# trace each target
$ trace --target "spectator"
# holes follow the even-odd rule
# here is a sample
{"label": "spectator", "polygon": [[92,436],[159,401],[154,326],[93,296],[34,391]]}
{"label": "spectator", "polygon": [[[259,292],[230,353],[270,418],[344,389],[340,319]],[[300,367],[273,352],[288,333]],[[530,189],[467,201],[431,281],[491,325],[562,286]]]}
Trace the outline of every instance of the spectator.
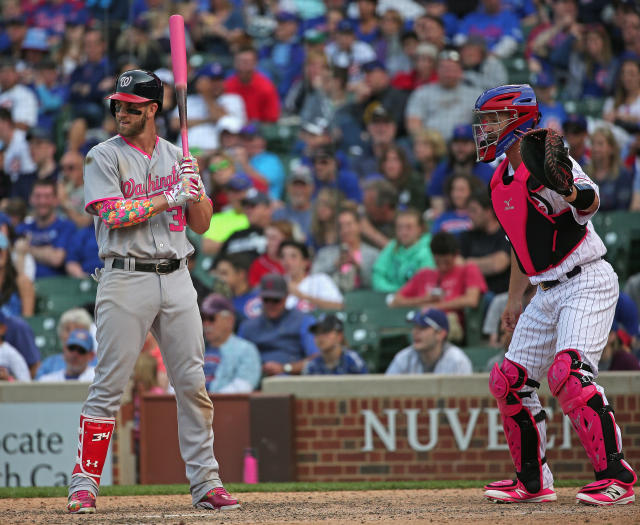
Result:
{"label": "spectator", "polygon": [[494,213],[490,198],[486,191],[475,192],[469,197],[467,207],[468,213],[474,227],[470,230],[463,232],[460,237],[461,254],[467,262],[477,265],[484,277],[488,288],[493,294],[501,294],[508,291],[510,272],[511,248],[499,223]]}
{"label": "spectator", "polygon": [[363,239],[375,247],[383,249],[394,235],[395,221],[398,205],[398,193],[396,189],[387,179],[372,178],[363,184],[363,213],[360,222]]}
{"label": "spectator", "polygon": [[315,343],[320,351],[320,355],[308,361],[302,371],[302,375],[330,375],[363,374],[368,373],[367,366],[357,352],[347,348],[345,344],[343,323],[337,314],[324,314],[309,328],[314,337]]}
{"label": "spectator", "polygon": [[[4,44],[3,55],[14,60],[18,60],[21,55],[21,48],[28,29],[26,22],[26,17],[22,12],[22,6],[16,5],[16,11],[13,13],[8,13],[3,10],[3,17],[5,20],[4,24],[6,33],[7,40]],[[11,8],[10,3],[4,2],[2,8]]]}
{"label": "spectator", "polygon": [[[220,63],[214,62],[204,65],[198,69],[194,78],[195,93],[187,96],[187,113],[189,117],[188,140],[190,147],[196,147],[206,152],[214,150],[220,146],[219,136],[221,132],[219,125],[220,120],[226,116],[231,116],[240,121],[241,125],[246,122],[246,113],[244,100],[240,95],[233,93],[225,93],[224,85],[225,71]],[[179,117],[177,106],[171,114],[171,127],[174,131],[179,129]]]}
{"label": "spectator", "polygon": [[406,109],[406,127],[412,134],[423,128],[430,128],[438,130],[446,140],[450,140],[454,128],[458,123],[471,122],[471,111],[468,109],[473,107],[478,94],[478,90],[465,85],[463,81],[463,70],[460,61],[460,54],[454,50],[445,50],[439,54],[437,70],[438,79],[437,83],[425,85],[416,89],[409,98]]}
{"label": "spectator", "polygon": [[326,54],[322,51],[308,51],[303,66],[303,75],[295,80],[288,92],[283,104],[285,111],[291,115],[299,115],[303,122],[313,120],[317,118],[330,118],[333,114],[329,93],[331,78],[331,72]]}
{"label": "spectator", "polygon": [[241,37],[245,25],[242,14],[237,3],[226,0],[211,0],[199,3],[204,9],[199,10],[193,30],[194,37],[198,42],[201,48],[208,54],[220,57],[229,57],[231,53],[233,43]]}
{"label": "spectator", "polygon": [[85,61],[74,69],[69,78],[70,94],[73,121],[69,130],[68,141],[68,149],[78,151],[85,142],[86,128],[99,128],[104,118],[104,99],[113,87],[113,69],[106,53],[106,43],[101,32],[96,29],[90,29],[84,35],[83,49],[86,55]]}
{"label": "spectator", "polygon": [[464,308],[477,308],[483,295],[488,289],[484,278],[479,268],[474,263],[464,262],[460,257],[460,248],[456,237],[449,233],[441,232],[432,236],[430,247],[435,260],[436,270],[426,268],[419,271],[395,294],[391,306],[429,307],[444,310],[447,314],[450,326],[448,330],[450,340],[457,342],[464,340]]}
{"label": "spectator", "polygon": [[640,56],[640,14],[634,2],[620,2],[618,7],[620,20],[616,25],[620,27],[623,47],[623,55],[631,55]]}
{"label": "spectator", "polygon": [[640,59],[636,58],[628,58],[621,63],[619,73],[613,98],[608,98],[605,103],[603,109],[603,118],[608,121],[613,123],[632,133],[636,132],[640,126]]}
{"label": "spectator", "polygon": [[240,136],[242,145],[240,151],[235,151],[238,155],[241,169],[254,178],[264,179],[268,184],[269,190],[269,194],[273,200],[279,200],[283,198],[283,194],[285,178],[285,173],[283,164],[277,155],[266,150],[266,140],[260,132],[258,125],[251,123],[241,129]]}
{"label": "spectator", "polygon": [[14,265],[11,256],[11,249],[9,241],[7,237],[4,233],[0,232],[0,308],[6,314],[20,317],[30,317],[34,314],[35,306],[35,291],[33,283],[24,273],[19,273]]}
{"label": "spectator", "polygon": [[66,20],[65,28],[60,45],[54,51],[52,55],[56,63],[60,64],[61,73],[65,78],[72,73],[82,60],[84,53],[84,35],[86,26],[86,22],[79,17],[72,17]]}
{"label": "spectator", "polygon": [[332,277],[342,292],[346,292],[362,288],[371,288],[373,266],[379,254],[378,250],[361,240],[360,218],[355,208],[351,207],[342,207],[337,216],[339,245],[326,246],[318,251],[314,259],[311,271],[313,273],[325,273]]}
{"label": "spectator", "polygon": [[346,198],[358,202],[362,202],[362,194],[358,179],[355,173],[346,169],[340,169],[335,154],[335,149],[331,146],[325,146],[314,149],[312,153],[313,171],[316,195],[322,188],[335,188],[340,190],[344,194]]}
{"label": "spectator", "polygon": [[[64,312],[58,321],[57,332],[60,346],[64,347],[67,343],[69,337],[72,332],[78,330],[95,332],[95,326],[90,314],[83,308],[73,308]],[[38,380],[44,375],[60,371],[65,369],[65,361],[63,353],[56,353],[45,358],[37,370],[36,379]],[[95,366],[97,360],[90,361],[90,366]]]}
{"label": "spectator", "polygon": [[204,367],[207,390],[212,393],[247,393],[256,390],[259,386],[261,375],[261,365],[260,354],[256,346],[251,342],[234,335],[235,317],[234,308],[231,302],[221,294],[211,294],[204,299],[201,307],[205,344]]}
{"label": "spectator", "polygon": [[631,351],[629,347],[630,339],[628,335],[624,330],[620,328],[618,323],[614,321],[609,335],[607,343],[603,351],[598,365],[599,371],[640,371],[640,363],[637,358]]}
{"label": "spectator", "polygon": [[227,93],[234,93],[240,95],[244,100],[248,119],[263,122],[276,122],[280,114],[280,104],[277,91],[272,82],[264,75],[256,71],[257,61],[257,51],[251,47],[242,47],[234,54],[234,61],[235,73],[225,80],[224,86]]}
{"label": "spectator", "polygon": [[[426,188],[431,184],[436,168],[447,152],[447,146],[440,133],[436,130],[429,129],[416,132],[413,136],[413,157],[415,160],[415,168]],[[427,208],[431,207],[431,192],[427,191],[425,193]]]}
{"label": "spectator", "polygon": [[0,107],[0,140],[4,146],[2,154],[3,160],[2,168],[4,172],[10,178],[10,197],[18,197],[27,200],[36,177],[36,166],[31,158],[25,132],[15,126],[10,112],[8,109]]}
{"label": "spectator", "polygon": [[412,61],[411,68],[408,70],[398,72],[392,79],[392,83],[393,87],[410,92],[423,85],[432,83],[437,81],[436,64],[438,50],[436,46],[430,43],[422,42],[416,48]]}
{"label": "spectator", "polygon": [[584,116],[577,114],[572,114],[567,116],[563,124],[563,128],[564,136],[569,148],[569,155],[578,162],[581,166],[585,166],[589,161],[591,157],[591,151],[587,144],[588,135],[587,130],[587,121]]}
{"label": "spectator", "polygon": [[272,210],[270,197],[265,193],[259,192],[254,188],[250,188],[247,192],[241,203],[243,209],[249,221],[249,226],[233,233],[226,239],[219,251],[219,256],[240,253],[245,253],[249,255],[252,261],[265,252],[266,248],[266,239],[264,233],[266,226],[270,224]]}
{"label": "spectator", "polygon": [[302,122],[299,132],[299,137],[300,141],[294,146],[294,150],[301,155],[299,159],[295,159],[291,163],[291,169],[297,167],[299,163],[306,164],[311,164],[311,155],[316,149],[324,147],[329,147],[333,145],[333,139],[331,125],[329,121],[323,117],[317,117],[311,120],[307,120]]}
{"label": "spectator", "polygon": [[476,161],[476,151],[472,127],[467,124],[460,124],[454,128],[448,151],[448,157],[439,164],[433,173],[427,189],[432,210],[436,216],[441,214],[445,209],[446,204],[445,191],[445,182],[449,176],[461,174],[467,174],[488,184],[493,173],[491,167],[487,164]]}
{"label": "spectator", "polygon": [[376,59],[375,51],[370,45],[364,42],[357,40],[354,27],[352,22],[348,20],[341,20],[336,27],[337,31],[335,41],[330,42],[325,49],[330,62],[333,66],[337,66],[349,70],[349,84],[353,84],[359,82],[362,78],[360,69],[363,64],[370,62]]}
{"label": "spectator", "polygon": [[56,159],[56,146],[52,134],[44,128],[37,127],[30,130],[27,135],[30,156],[36,167],[35,178],[42,180],[50,180],[57,181],[59,176],[59,168]]}
{"label": "spectator", "polygon": [[91,222],[86,226],[77,230],[70,238],[66,249],[65,270],[66,274],[72,277],[79,278],[87,278],[93,273],[95,269],[104,267],[104,262],[99,256],[99,249],[97,243],[94,224]]}
{"label": "spectator", "polygon": [[381,17],[380,28],[380,36],[374,46],[377,58],[386,65],[390,75],[395,75],[410,69],[411,65],[409,59],[405,53],[402,46],[401,35],[404,24],[402,16],[398,10],[394,8],[389,8],[384,11]]}
{"label": "spectator", "polygon": [[43,181],[37,180],[34,184],[30,198],[30,204],[33,210],[33,216],[26,219],[16,230],[19,236],[23,236],[15,242],[14,249],[20,255],[29,253],[36,259],[36,278],[64,275],[64,264],[67,248],[70,238],[75,232],[76,228],[71,221],[59,217],[56,213],[58,202],[55,183],[51,181]]}
{"label": "spectator", "polygon": [[31,381],[31,377],[29,368],[24,358],[18,350],[5,340],[6,334],[8,329],[7,322],[7,316],[0,310],[0,381],[23,381],[27,382]]}
{"label": "spectator", "polygon": [[308,274],[311,262],[308,249],[303,243],[290,240],[281,242],[278,253],[284,269],[284,274],[288,284],[289,293],[285,305],[289,309],[297,309],[304,312],[312,311],[316,309],[333,310],[343,309],[343,297],[333,280],[327,274],[321,273]]}
{"label": "spectator", "polygon": [[425,10],[425,14],[441,19],[445,27],[447,39],[453,39],[456,35],[459,22],[457,14],[451,11],[446,1],[438,0],[425,0],[421,2]]}
{"label": "spectator", "polygon": [[143,70],[156,70],[162,66],[164,50],[160,41],[152,37],[152,29],[150,23],[150,17],[142,15],[137,17],[128,25],[124,29],[120,34],[115,44],[115,51],[118,56],[127,56],[129,60],[139,68]]}
{"label": "spectator", "polygon": [[95,368],[89,364],[95,356],[93,344],[93,336],[86,330],[81,329],[72,331],[63,347],[63,355],[66,366],[65,369],[52,372],[39,377],[37,381],[44,382],[56,382],[74,380],[86,382],[92,381],[95,373]]}
{"label": "spectator", "polygon": [[63,78],[58,71],[58,66],[52,59],[46,58],[36,66],[36,70],[34,83],[32,87],[37,97],[38,103],[38,120],[37,125],[50,132],[52,132],[64,105],[68,102],[69,94],[68,86],[64,83]]}
{"label": "spectator", "polygon": [[217,257],[214,268],[215,275],[227,285],[237,318],[237,324],[240,324],[244,319],[257,317],[263,311],[258,292],[250,285],[248,277],[251,260],[246,254],[237,254],[233,255]]}
{"label": "spectator", "polygon": [[485,39],[489,50],[492,54],[500,58],[508,58],[516,52],[518,45],[523,39],[520,22],[513,12],[504,8],[502,0],[481,0],[481,7],[464,17],[459,26],[455,41],[458,45],[463,44],[465,40],[471,36],[479,36]]}
{"label": "spectator", "polygon": [[252,262],[249,272],[248,280],[251,287],[258,286],[262,277],[269,273],[273,273],[284,274],[285,272],[280,260],[279,253],[280,243],[294,239],[292,223],[283,220],[275,221],[265,228],[266,246],[266,251]]}
{"label": "spectator", "polygon": [[477,91],[484,91],[499,85],[507,84],[508,78],[507,71],[501,60],[495,55],[488,52],[484,37],[471,35],[461,46],[460,51],[461,61],[464,72],[464,78],[467,84],[479,90]]}
{"label": "spectator", "polygon": [[262,371],[264,375],[269,376],[284,374],[300,374],[308,360],[316,356],[319,352],[308,329],[315,321],[312,316],[294,309],[287,309],[285,304],[288,293],[288,287],[284,278],[278,274],[267,274],[261,279],[260,294],[263,304],[263,313],[258,317],[244,321],[240,326],[238,335],[254,343],[258,348],[262,361]]}
{"label": "spectator", "polygon": [[29,325],[23,318],[4,314],[7,330],[3,339],[16,349],[25,360],[30,371],[31,377],[35,377],[39,369],[41,358],[38,348],[35,343],[35,337],[33,331]]}
{"label": "spectator", "polygon": [[312,202],[311,198],[314,191],[314,183],[310,168],[304,165],[300,165],[293,169],[287,180],[286,193],[288,200],[283,207],[276,209],[272,216],[273,220],[288,221],[295,224],[303,233],[307,241],[311,235],[312,209]]}
{"label": "spectator", "polygon": [[376,43],[380,36],[380,30],[378,18],[376,12],[377,0],[357,0],[358,14],[358,18],[354,25],[355,25],[355,32],[357,39],[373,46]]}
{"label": "spectator", "polygon": [[435,262],[430,247],[431,233],[425,233],[420,212],[412,208],[398,212],[395,221],[395,238],[385,246],[376,260],[373,269],[373,289],[382,292],[396,292],[419,270],[423,268],[435,268]]}
{"label": "spectator", "polygon": [[536,95],[541,116],[537,125],[541,128],[551,128],[558,132],[562,132],[562,124],[566,119],[566,113],[562,104],[556,101],[556,82],[553,75],[544,70],[533,76],[532,84]]}
{"label": "spectator", "polygon": [[16,129],[25,132],[36,125],[38,112],[38,101],[32,90],[20,82],[20,77],[13,59],[2,59],[0,62],[0,107],[8,110]]}
{"label": "spectator", "polygon": [[639,309],[631,296],[623,291],[620,291],[614,317],[614,323],[618,323],[620,329],[624,331],[629,337],[629,346],[632,351],[640,349],[640,322]]}
{"label": "spectator", "polygon": [[89,214],[85,212],[84,205],[83,157],[80,153],[73,151],[68,151],[60,158],[61,179],[58,181],[57,190],[58,199],[60,203],[60,207],[68,218],[74,223],[77,228],[82,228],[93,224],[93,220]]}
{"label": "spectator", "polygon": [[472,175],[462,174],[454,174],[447,178],[445,182],[445,190],[447,209],[434,220],[431,227],[431,232],[436,233],[442,231],[452,233],[457,235],[472,228],[473,224],[467,211],[468,200],[472,193],[479,190],[481,182],[478,178]]}
{"label": "spectator", "polygon": [[598,184],[600,201],[599,211],[622,210],[629,210],[633,188],[633,174],[621,164],[620,148],[611,130],[607,127],[600,127],[591,134],[591,160],[584,168],[585,173]]}
{"label": "spectator", "polygon": [[277,23],[273,36],[273,42],[260,49],[260,68],[266,73],[276,86],[281,100],[285,98],[295,79],[303,68],[305,57],[304,48],[299,39],[299,20],[297,14],[287,11],[281,11],[275,15]]}
{"label": "spectator", "polygon": [[[202,249],[205,254],[216,254],[227,239],[234,233],[249,227],[249,220],[244,212],[242,205],[242,201],[246,196],[247,191],[252,187],[252,181],[246,174],[240,173],[236,173],[223,186],[227,200],[227,204],[218,212],[213,214],[210,223],[210,228],[202,235]],[[229,160],[220,160],[216,163],[219,165],[224,162],[229,163]],[[213,167],[217,166],[214,162]]]}
{"label": "spectator", "polygon": [[447,42],[446,31],[442,18],[425,14],[415,19],[414,30],[420,43],[425,42],[435,45],[439,53],[444,49]]}
{"label": "spectator", "polygon": [[388,375],[431,373],[438,374],[466,375],[473,373],[471,361],[461,349],[447,342],[449,327],[448,317],[443,311],[436,308],[429,308],[421,312],[414,313],[412,320],[412,344],[398,352],[384,374]]}
{"label": "spectator", "polygon": [[398,205],[401,210],[407,207],[413,207],[417,209],[424,209],[425,199],[424,185],[420,179],[414,172],[410,161],[407,154],[403,148],[394,144],[391,144],[383,149],[378,166],[380,175],[392,184],[396,190],[398,195]]}
{"label": "spectator", "polygon": [[338,243],[337,217],[339,208],[344,200],[344,196],[339,190],[332,188],[323,188],[318,193],[313,205],[311,224],[311,233],[310,244],[316,251],[326,246],[332,245]]}
{"label": "spectator", "polygon": [[36,68],[45,60],[51,44],[47,43],[47,34],[45,30],[40,27],[30,27],[21,45],[22,59],[19,63],[20,77],[22,81],[25,85],[34,86]]}

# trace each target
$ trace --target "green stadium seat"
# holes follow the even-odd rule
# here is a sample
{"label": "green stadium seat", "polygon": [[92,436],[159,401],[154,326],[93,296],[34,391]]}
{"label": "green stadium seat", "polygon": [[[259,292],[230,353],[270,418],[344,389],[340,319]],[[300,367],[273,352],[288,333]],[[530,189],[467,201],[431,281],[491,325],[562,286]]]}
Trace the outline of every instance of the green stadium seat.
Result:
{"label": "green stadium seat", "polygon": [[502,60],[507,72],[509,83],[514,84],[530,83],[530,73],[525,58],[519,54]]}
{"label": "green stadium seat", "polygon": [[42,359],[50,355],[61,351],[57,330],[58,318],[56,315],[44,314],[25,318],[25,320],[33,330],[35,339],[35,343],[41,354]]}
{"label": "green stadium seat", "polygon": [[80,279],[64,276],[57,277],[42,278],[35,280],[36,302],[36,313],[42,314],[53,313],[61,313],[71,308],[84,306],[94,304],[97,288],[97,284],[92,278]]}
{"label": "green stadium seat", "polygon": [[631,275],[640,272],[640,213],[624,211],[611,211],[607,212],[596,213],[592,220],[595,229],[607,248],[606,260],[611,263],[622,282],[626,281]]}
{"label": "green stadium seat", "polygon": [[486,366],[488,361],[495,356],[503,352],[498,348],[483,346],[469,346],[462,349],[472,362],[474,372],[486,372]]}
{"label": "green stadium seat", "polygon": [[581,100],[571,100],[564,103],[564,108],[567,113],[574,114],[579,114],[587,117],[598,118],[602,118],[602,113],[604,105],[605,99],[594,97],[587,97]]}

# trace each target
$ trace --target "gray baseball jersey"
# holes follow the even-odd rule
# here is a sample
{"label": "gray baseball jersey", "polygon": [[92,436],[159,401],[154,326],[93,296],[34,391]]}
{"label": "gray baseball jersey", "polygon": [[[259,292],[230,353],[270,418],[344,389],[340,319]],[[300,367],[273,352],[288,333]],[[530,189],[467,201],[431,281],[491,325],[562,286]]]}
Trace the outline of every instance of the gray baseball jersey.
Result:
{"label": "gray baseball jersey", "polygon": [[[181,150],[162,138],[158,138],[154,151],[151,157],[118,135],[90,149],[85,159],[84,176],[85,205],[88,212],[93,214],[92,203],[107,199],[145,199],[160,194],[174,185],[178,179],[176,162],[182,157]],[[110,230],[98,217],[94,219],[100,258],[133,256],[142,259],[181,259],[192,253],[193,248],[186,236],[186,206],[172,208],[137,225]]]}

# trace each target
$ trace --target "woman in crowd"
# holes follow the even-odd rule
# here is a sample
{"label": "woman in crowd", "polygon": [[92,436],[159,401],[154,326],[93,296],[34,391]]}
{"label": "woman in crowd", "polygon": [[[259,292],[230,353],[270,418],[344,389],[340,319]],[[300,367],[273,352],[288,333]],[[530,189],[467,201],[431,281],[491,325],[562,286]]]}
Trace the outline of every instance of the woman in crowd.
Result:
{"label": "woman in crowd", "polygon": [[640,60],[633,58],[629,58],[622,62],[619,72],[618,79],[614,96],[606,100],[603,110],[603,116],[605,120],[612,122],[632,133],[636,132],[640,126]]}
{"label": "woman in crowd", "polygon": [[399,208],[403,209],[410,207],[418,209],[424,209],[425,200],[424,193],[424,187],[422,182],[415,173],[412,168],[406,153],[402,148],[394,144],[391,144],[384,149],[381,155],[379,163],[380,174],[395,187],[398,193]]}
{"label": "woman in crowd", "polygon": [[447,178],[445,185],[445,192],[447,204],[447,210],[434,220],[431,229],[431,233],[437,233],[441,231],[457,234],[472,229],[473,225],[467,211],[467,206],[468,200],[472,193],[479,190],[483,184],[476,176],[465,174],[457,174]]}
{"label": "woman in crowd", "polygon": [[253,261],[249,269],[248,279],[251,287],[258,286],[262,277],[269,273],[275,273],[284,274],[285,270],[280,260],[279,249],[281,244],[285,241],[289,241],[293,239],[293,228],[291,222],[284,220],[276,220],[265,228],[266,246],[266,252]]}
{"label": "woman in crowd", "polygon": [[599,185],[600,211],[621,210],[629,210],[633,189],[633,173],[622,165],[620,154],[620,148],[611,130],[605,126],[595,130],[591,135],[591,160],[585,167],[585,171],[593,181]]}
{"label": "woman in crowd", "polygon": [[311,224],[311,233],[310,246],[316,251],[323,247],[336,244],[338,242],[337,223],[337,211],[345,197],[339,190],[331,188],[323,188],[318,193],[313,204]]}
{"label": "woman in crowd", "polygon": [[[419,176],[422,183],[426,189],[431,181],[432,175],[436,168],[447,152],[447,146],[442,136],[437,130],[429,129],[424,129],[417,132],[413,137],[413,152],[416,163],[415,169]],[[425,193],[426,203],[426,209],[431,207],[429,196]]]}
{"label": "woman in crowd", "polygon": [[18,273],[12,261],[10,244],[8,238],[5,234],[0,232],[0,307],[5,314],[26,317],[30,317],[34,314],[35,304],[35,291],[33,283],[24,273]]}

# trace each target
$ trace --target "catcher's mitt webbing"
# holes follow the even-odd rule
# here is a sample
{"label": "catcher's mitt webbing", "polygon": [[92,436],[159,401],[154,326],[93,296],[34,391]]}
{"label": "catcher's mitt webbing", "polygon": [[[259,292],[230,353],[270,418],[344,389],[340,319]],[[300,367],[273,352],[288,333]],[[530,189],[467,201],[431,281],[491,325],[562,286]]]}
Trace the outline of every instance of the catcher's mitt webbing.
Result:
{"label": "catcher's mitt webbing", "polygon": [[533,177],[542,185],[564,196],[570,195],[573,182],[572,164],[561,136],[552,129],[542,128],[529,131],[522,136],[520,146],[520,151],[523,162]]}

